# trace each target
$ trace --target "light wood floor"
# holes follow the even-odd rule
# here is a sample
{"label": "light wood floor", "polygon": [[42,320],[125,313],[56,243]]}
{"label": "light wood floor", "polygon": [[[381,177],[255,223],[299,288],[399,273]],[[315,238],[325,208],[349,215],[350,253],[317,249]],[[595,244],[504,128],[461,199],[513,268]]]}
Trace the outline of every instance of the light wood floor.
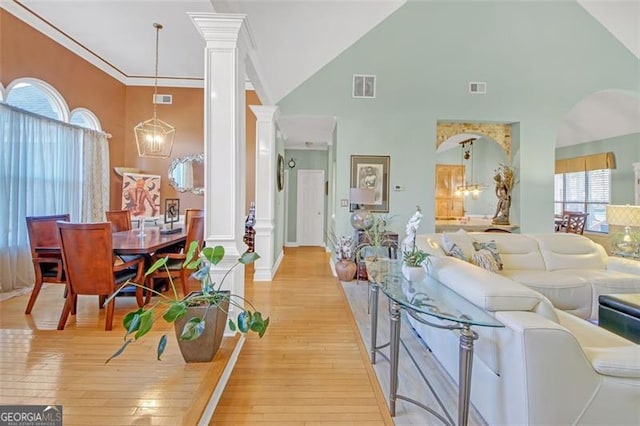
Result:
{"label": "light wood floor", "polygon": [[[0,404],[62,404],[64,425],[123,425],[140,424],[159,425],[196,424],[237,340],[227,338],[213,363],[185,364],[172,337],[161,362],[155,360],[156,339],[164,332],[158,331],[129,347],[124,355],[105,366],[104,361],[122,342],[123,332],[120,319],[136,304],[133,299],[121,298],[116,301],[116,315],[113,332],[104,332],[104,312],[98,312],[96,298],[80,297],[77,318],[71,318],[64,332],[55,330],[63,302],[61,286],[51,285],[44,288],[31,315],[24,315],[28,294],[0,302]],[[264,338],[248,336],[210,424],[233,425],[245,424],[274,425],[352,424],[373,425],[392,424],[379,386],[338,281],[331,276],[327,254],[320,248],[286,249],[284,260],[274,281],[253,283],[247,279],[246,295],[257,307],[272,318],[270,328]]]}

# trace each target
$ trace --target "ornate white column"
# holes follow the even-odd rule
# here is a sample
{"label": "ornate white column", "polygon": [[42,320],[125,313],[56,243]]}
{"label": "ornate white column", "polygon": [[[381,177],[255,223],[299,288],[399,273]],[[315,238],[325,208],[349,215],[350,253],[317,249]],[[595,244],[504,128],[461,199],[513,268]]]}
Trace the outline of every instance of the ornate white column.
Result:
{"label": "ornate white column", "polygon": [[275,273],[275,250],[274,245],[275,235],[274,230],[275,224],[276,172],[276,127],[275,123],[279,114],[278,106],[250,106],[257,119],[256,126],[256,182],[255,186],[256,218],[255,251],[262,257],[255,264],[254,281],[271,281]]}
{"label": "ornate white column", "polygon": [[[246,180],[245,173],[246,148],[245,129],[245,61],[248,50],[255,47],[245,14],[188,13],[205,41],[204,121],[205,189],[205,237],[207,246],[222,245],[227,255],[212,274],[215,282],[220,282],[224,273],[246,248],[243,242],[245,213],[244,209]],[[223,287],[240,296],[244,296],[244,268],[240,264],[226,279]],[[237,317],[238,310],[230,305],[230,317]]]}

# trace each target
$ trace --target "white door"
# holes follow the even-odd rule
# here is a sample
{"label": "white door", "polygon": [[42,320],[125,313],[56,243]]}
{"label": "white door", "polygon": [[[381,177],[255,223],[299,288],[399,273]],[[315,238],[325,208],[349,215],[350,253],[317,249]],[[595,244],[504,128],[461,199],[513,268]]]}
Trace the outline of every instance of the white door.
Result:
{"label": "white door", "polygon": [[297,241],[298,245],[315,246],[324,246],[324,180],[325,182],[324,170],[298,170],[297,179]]}

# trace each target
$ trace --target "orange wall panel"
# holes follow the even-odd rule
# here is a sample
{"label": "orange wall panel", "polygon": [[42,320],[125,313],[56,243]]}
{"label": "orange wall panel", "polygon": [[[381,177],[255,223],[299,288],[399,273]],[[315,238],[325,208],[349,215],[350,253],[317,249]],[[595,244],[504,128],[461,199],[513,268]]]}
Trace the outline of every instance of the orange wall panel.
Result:
{"label": "orange wall panel", "polygon": [[[55,87],[68,104],[70,110],[79,107],[84,107],[94,112],[100,121],[104,131],[113,135],[109,141],[110,165],[110,209],[121,209],[121,178],[112,169],[117,166],[139,168],[144,173],[161,175],[161,198],[180,198],[182,209],[204,207],[204,197],[189,193],[179,193],[169,185],[167,172],[172,160],[181,156],[202,153],[204,149],[204,109],[203,90],[198,88],[158,87],[158,94],[173,94],[173,103],[169,105],[157,105],[157,117],[176,127],[174,144],[170,159],[142,158],[138,156],[133,129],[136,124],[153,117],[153,87],[132,86],[128,87],[6,11],[0,9],[0,81],[5,88],[16,78],[30,77],[42,80]],[[247,212],[250,200],[255,200],[255,117],[247,105],[260,105],[255,91],[246,91],[247,186]]]}
{"label": "orange wall panel", "polygon": [[[139,123],[153,117],[153,87],[129,86],[126,90],[126,104],[124,108],[126,112],[125,132],[125,157],[122,164],[113,165],[131,167],[142,169],[142,173],[161,175],[161,198],[179,198],[181,211],[187,208],[204,208],[204,197],[190,193],[179,193],[170,185],[167,173],[171,163],[177,157],[202,153],[204,149],[203,90],[198,88],[186,88],[158,87],[158,94],[168,94],[173,96],[172,105],[157,105],[157,118],[162,120],[175,127],[176,131],[171,156],[166,159],[159,158],[139,157],[133,129]],[[162,204],[161,211],[165,210]]]}
{"label": "orange wall panel", "polygon": [[[109,153],[112,166],[121,162],[124,157],[124,145],[125,133],[124,124],[125,114],[124,107],[126,86],[9,13],[0,9],[0,65],[1,71],[0,80],[5,88],[16,78],[30,77],[42,80],[53,86],[65,100],[70,110],[79,107],[84,107],[92,111],[100,120],[103,130],[113,136],[109,141]],[[112,171],[110,199],[114,198],[113,182],[116,175]]]}

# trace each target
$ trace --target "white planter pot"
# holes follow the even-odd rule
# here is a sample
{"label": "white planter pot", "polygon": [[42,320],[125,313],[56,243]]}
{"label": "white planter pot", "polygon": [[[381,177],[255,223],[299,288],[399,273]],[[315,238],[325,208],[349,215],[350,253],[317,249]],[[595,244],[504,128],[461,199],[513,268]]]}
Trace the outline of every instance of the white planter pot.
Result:
{"label": "white planter pot", "polygon": [[403,276],[408,280],[412,282],[419,282],[425,279],[427,274],[426,269],[424,265],[417,267],[409,266],[403,263],[401,268]]}

